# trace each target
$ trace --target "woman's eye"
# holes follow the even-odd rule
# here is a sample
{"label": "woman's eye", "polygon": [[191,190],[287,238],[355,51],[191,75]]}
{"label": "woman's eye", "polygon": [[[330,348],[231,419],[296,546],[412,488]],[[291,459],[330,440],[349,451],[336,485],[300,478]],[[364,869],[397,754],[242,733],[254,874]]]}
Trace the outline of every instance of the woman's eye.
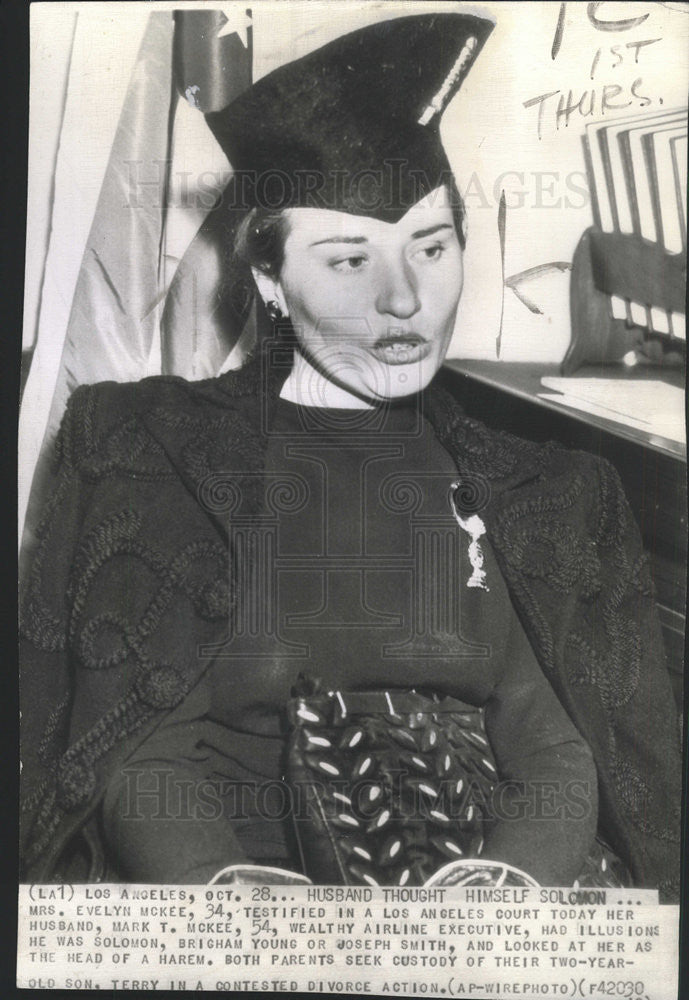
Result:
{"label": "woman's eye", "polygon": [[416,256],[419,257],[423,260],[434,261],[440,259],[445,249],[444,244],[440,243],[435,244],[423,247],[416,251]]}
{"label": "woman's eye", "polygon": [[331,262],[331,266],[338,271],[348,273],[355,271],[361,270],[367,262],[367,257],[364,255],[351,255]]}

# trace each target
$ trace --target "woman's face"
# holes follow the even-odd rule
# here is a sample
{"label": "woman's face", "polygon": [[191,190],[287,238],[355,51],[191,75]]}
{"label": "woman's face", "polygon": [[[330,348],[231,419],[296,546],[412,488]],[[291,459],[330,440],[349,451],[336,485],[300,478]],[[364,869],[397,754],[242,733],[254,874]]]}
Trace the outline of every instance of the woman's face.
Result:
{"label": "woman's face", "polygon": [[404,396],[425,389],[443,362],[453,330],[463,279],[462,255],[447,189],[442,187],[416,204],[396,223],[327,210],[300,208],[288,210],[288,232],[281,275],[268,292],[290,318],[306,365],[307,377],[326,379],[357,398],[372,401]]}

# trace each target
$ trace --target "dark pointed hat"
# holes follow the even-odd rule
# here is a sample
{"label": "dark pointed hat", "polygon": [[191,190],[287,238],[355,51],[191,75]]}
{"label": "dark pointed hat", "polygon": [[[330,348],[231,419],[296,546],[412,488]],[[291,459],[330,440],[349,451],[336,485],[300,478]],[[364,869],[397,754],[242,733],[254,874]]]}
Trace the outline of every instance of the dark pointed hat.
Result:
{"label": "dark pointed hat", "polygon": [[227,193],[245,207],[322,207],[396,221],[422,197],[452,176],[438,131],[442,112],[456,93],[494,25],[487,18],[461,13],[432,13],[395,18],[354,31],[268,74],[222,110],[206,114],[206,120],[235,170],[235,182]]}

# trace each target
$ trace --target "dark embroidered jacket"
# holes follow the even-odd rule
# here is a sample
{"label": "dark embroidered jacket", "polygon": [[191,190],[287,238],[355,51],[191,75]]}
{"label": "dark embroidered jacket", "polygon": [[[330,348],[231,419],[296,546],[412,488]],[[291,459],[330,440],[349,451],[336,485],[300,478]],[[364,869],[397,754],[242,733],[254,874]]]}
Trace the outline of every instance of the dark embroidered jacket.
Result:
{"label": "dark embroidered jacket", "polygon": [[[184,697],[209,665],[208,649],[225,639],[234,598],[228,561],[227,513],[239,505],[257,512],[266,433],[283,378],[256,359],[240,371],[194,384],[165,376],[125,385],[107,383],[78,389],[71,398],[58,440],[58,465],[24,592],[21,636],[22,762],[22,852],[26,880],[58,879],[61,855],[77,832],[88,830],[110,776]],[[466,416],[448,393],[433,387],[426,393],[427,413],[442,444],[454,458],[469,495],[478,487],[491,495],[482,515],[512,599],[544,672],[593,753],[598,771],[600,832],[630,866],[637,884],[659,888],[666,901],[678,897],[680,762],[676,713],[653,604],[648,563],[615,470],[596,457],[493,432]]]}

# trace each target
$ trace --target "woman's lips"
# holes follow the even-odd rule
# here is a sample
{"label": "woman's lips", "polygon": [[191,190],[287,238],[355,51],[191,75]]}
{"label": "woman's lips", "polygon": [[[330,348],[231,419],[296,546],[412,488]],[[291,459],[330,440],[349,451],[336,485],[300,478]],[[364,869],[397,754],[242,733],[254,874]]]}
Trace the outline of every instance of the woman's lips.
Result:
{"label": "woman's lips", "polygon": [[375,357],[389,365],[400,365],[418,362],[426,358],[432,350],[432,343],[416,334],[390,334],[378,339],[374,344],[371,350]]}

